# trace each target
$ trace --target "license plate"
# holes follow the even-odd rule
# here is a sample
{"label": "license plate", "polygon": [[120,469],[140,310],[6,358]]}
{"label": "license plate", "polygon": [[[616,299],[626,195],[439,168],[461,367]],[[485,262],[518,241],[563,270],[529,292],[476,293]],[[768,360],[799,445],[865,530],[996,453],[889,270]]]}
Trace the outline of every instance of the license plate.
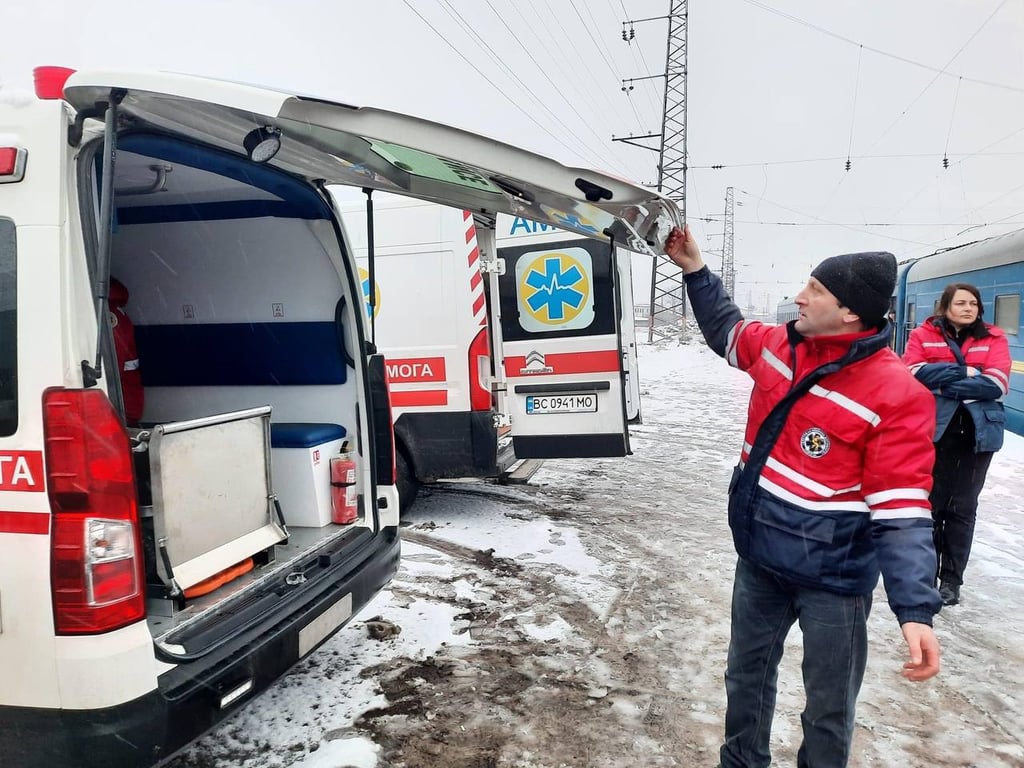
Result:
{"label": "license plate", "polygon": [[311,622],[300,630],[298,639],[299,645],[299,658],[305,656],[352,616],[352,594],[348,593]]}
{"label": "license plate", "polygon": [[593,393],[582,394],[548,395],[526,396],[526,414],[545,414],[597,412],[597,394]]}

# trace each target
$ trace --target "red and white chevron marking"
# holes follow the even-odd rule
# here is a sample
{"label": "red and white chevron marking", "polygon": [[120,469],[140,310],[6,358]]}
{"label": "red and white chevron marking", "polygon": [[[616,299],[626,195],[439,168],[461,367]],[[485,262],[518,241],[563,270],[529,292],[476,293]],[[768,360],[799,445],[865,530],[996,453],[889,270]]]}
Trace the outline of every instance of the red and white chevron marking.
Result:
{"label": "red and white chevron marking", "polygon": [[465,237],[472,303],[472,310],[474,322],[481,326],[487,325],[487,320],[482,275],[480,271],[480,254],[478,245],[475,225],[472,213],[464,210]]}

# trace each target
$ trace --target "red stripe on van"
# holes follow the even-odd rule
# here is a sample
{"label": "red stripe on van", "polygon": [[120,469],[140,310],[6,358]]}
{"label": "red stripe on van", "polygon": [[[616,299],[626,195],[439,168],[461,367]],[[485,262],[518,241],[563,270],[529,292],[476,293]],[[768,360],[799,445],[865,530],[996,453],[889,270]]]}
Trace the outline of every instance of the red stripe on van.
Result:
{"label": "red stripe on van", "polygon": [[31,534],[47,535],[49,531],[51,516],[46,513],[6,512],[0,511],[0,533]]}
{"label": "red stripe on van", "polygon": [[392,407],[436,406],[443,406],[448,404],[448,394],[447,390],[427,390],[405,391],[391,391],[391,403]]}
{"label": "red stripe on van", "polygon": [[485,301],[484,295],[479,295],[474,299],[473,308],[473,312],[474,316],[483,308]]}
{"label": "red stripe on van", "polygon": [[[600,350],[600,351],[546,354],[544,360],[544,366],[552,370],[537,370],[537,374],[556,375],[590,373],[619,373],[619,356],[616,350]],[[527,366],[525,356],[510,356],[504,360],[506,376],[517,377],[531,374],[522,372]]]}

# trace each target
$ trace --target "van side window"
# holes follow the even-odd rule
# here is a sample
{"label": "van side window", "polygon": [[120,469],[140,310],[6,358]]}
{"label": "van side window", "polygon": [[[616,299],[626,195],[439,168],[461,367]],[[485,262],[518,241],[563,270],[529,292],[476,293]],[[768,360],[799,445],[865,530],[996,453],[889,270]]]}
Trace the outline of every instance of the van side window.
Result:
{"label": "van side window", "polygon": [[510,246],[499,248],[499,256],[506,261],[505,272],[498,278],[507,289],[500,290],[502,334],[505,341],[519,341],[549,338],[562,338],[614,334],[618,321],[615,311],[609,245],[596,240],[569,240],[565,242]]}
{"label": "van side window", "polygon": [[13,435],[17,428],[17,367],[16,278],[17,274],[16,251],[16,229],[13,220],[0,217],[0,436]]}

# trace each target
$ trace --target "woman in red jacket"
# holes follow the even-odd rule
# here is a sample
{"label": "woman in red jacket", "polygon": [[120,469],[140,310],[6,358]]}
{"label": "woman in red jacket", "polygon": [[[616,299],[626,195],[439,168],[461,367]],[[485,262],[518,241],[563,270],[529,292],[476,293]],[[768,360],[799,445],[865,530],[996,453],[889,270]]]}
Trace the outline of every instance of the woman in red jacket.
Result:
{"label": "woman in red jacket", "polygon": [[957,605],[972,544],[979,496],[994,452],[1002,446],[1005,418],[1002,401],[1008,390],[1011,361],[1007,339],[1001,329],[982,321],[983,307],[978,289],[971,284],[955,283],[945,287],[935,314],[911,333],[903,359],[918,380],[932,391],[936,400],[935,461],[930,499],[934,524],[934,537],[938,561],[939,592],[945,605]]}

